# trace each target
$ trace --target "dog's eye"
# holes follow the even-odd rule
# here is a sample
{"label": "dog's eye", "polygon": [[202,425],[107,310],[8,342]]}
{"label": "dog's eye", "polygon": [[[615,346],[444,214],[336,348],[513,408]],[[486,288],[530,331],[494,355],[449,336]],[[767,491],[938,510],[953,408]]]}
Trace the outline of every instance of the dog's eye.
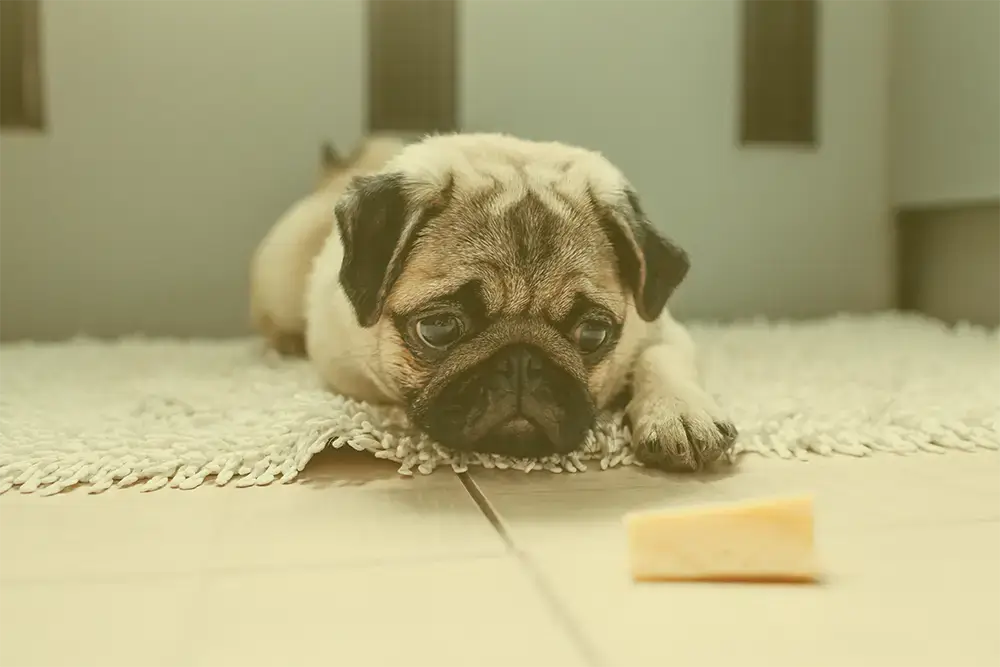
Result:
{"label": "dog's eye", "polygon": [[458,341],[464,332],[462,322],[458,317],[448,314],[436,314],[419,320],[416,324],[416,332],[421,341],[429,347],[440,350],[448,347]]}
{"label": "dog's eye", "polygon": [[577,345],[582,352],[587,353],[593,353],[602,347],[608,340],[611,336],[611,327],[607,323],[592,320],[582,322],[576,329],[574,334]]}

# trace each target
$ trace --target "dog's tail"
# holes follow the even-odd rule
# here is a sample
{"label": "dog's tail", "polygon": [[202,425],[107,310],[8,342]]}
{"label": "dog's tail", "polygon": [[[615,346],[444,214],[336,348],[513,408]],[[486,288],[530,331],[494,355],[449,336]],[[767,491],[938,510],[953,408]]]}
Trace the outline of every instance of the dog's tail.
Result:
{"label": "dog's tail", "polygon": [[327,142],[322,145],[320,153],[321,167],[325,180],[342,174],[346,171],[361,173],[373,172],[379,170],[405,147],[406,141],[399,137],[388,135],[372,135],[363,139],[353,152],[345,157],[340,154],[331,142]]}
{"label": "dog's tail", "polygon": [[320,159],[321,168],[326,172],[343,167],[343,159],[332,143],[328,141],[321,146]]}

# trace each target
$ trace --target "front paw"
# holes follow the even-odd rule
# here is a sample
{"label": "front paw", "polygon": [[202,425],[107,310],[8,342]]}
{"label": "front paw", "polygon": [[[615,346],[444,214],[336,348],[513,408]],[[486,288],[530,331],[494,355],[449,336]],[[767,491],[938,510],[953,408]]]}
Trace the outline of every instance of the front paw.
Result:
{"label": "front paw", "polygon": [[636,456],[644,465],[668,470],[685,471],[698,470],[718,462],[730,462],[738,431],[730,420],[713,416],[717,411],[697,407],[697,402],[692,401],[686,402],[674,399],[654,399],[631,405],[628,411],[632,426],[632,445]]}

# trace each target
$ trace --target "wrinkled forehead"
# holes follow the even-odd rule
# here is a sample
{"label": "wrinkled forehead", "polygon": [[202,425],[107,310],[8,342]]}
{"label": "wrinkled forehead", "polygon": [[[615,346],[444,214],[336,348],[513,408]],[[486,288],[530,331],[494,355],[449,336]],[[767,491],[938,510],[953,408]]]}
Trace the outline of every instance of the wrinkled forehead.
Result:
{"label": "wrinkled forehead", "polygon": [[543,182],[532,182],[529,174],[516,179],[509,176],[492,180],[490,187],[464,188],[457,182],[448,203],[418,234],[390,300],[392,310],[418,308],[429,302],[449,296],[473,284],[489,316],[529,314],[562,319],[582,296],[618,314],[624,310],[625,296],[619,281],[613,248],[589,199],[572,196]]}
{"label": "wrinkled forehead", "polygon": [[627,184],[623,174],[600,154],[579,147],[553,142],[535,142],[497,134],[465,134],[432,136],[408,147],[388,163],[387,170],[405,174],[416,199],[432,199],[445,187],[456,184],[459,190],[468,193],[485,190],[495,190],[499,185],[515,199],[523,188],[542,188],[558,191],[579,199],[589,191],[601,198],[618,193]]}

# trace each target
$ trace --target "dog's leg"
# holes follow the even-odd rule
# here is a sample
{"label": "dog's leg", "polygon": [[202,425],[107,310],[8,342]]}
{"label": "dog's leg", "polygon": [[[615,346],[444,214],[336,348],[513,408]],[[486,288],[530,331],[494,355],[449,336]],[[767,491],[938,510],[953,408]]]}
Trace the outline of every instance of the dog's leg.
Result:
{"label": "dog's leg", "polygon": [[633,369],[633,397],[627,409],[632,426],[633,446],[637,456],[645,465],[678,470],[696,470],[717,461],[729,459],[737,432],[732,422],[728,420],[715,401],[702,387],[698,375],[694,344],[686,330],[664,312],[657,340],[639,355]]}
{"label": "dog's leg", "polygon": [[339,191],[319,191],[298,202],[285,213],[260,243],[251,263],[251,315],[254,326],[267,340],[272,347],[282,354],[300,356],[305,354],[304,334],[306,329],[304,296],[313,261],[332,232],[334,223],[333,210]]}

